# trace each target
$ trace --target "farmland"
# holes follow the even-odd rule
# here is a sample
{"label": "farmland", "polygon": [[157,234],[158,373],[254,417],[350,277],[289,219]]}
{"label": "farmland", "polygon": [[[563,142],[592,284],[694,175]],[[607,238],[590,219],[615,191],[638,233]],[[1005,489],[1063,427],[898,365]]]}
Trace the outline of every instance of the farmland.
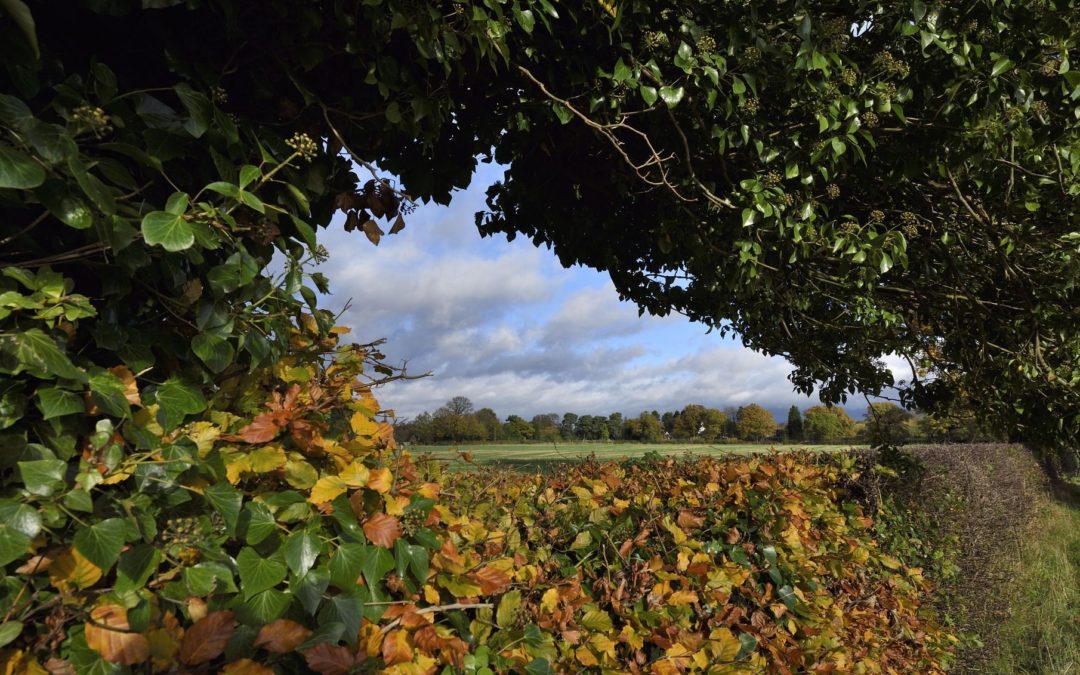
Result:
{"label": "farmland", "polygon": [[472,462],[479,464],[502,464],[530,469],[540,468],[553,462],[570,461],[595,455],[597,459],[608,461],[637,458],[652,452],[672,456],[704,455],[713,456],[745,455],[773,450],[788,451],[803,449],[819,452],[833,452],[859,447],[850,445],[805,445],[727,444],[653,443],[579,443],[490,443],[486,444],[466,443],[454,445],[415,445],[408,449],[415,454],[428,454],[437,459],[450,460],[453,468],[464,467],[468,464],[461,459],[461,453],[470,453]]}

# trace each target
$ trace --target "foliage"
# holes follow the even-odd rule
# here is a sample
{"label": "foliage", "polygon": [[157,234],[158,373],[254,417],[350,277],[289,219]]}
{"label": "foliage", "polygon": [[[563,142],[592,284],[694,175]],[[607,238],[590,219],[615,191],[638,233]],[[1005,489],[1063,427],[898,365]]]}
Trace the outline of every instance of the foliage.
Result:
{"label": "foliage", "polygon": [[804,424],[801,412],[798,406],[793,405],[789,410],[787,423],[785,428],[785,432],[788,439],[792,441],[798,441],[804,439]]}
{"label": "foliage", "polygon": [[681,439],[699,439],[706,442],[712,442],[723,435],[727,426],[727,417],[722,411],[697,404],[690,404],[685,407],[673,421],[671,433],[674,438]]}
{"label": "foliage", "polygon": [[869,403],[865,417],[865,427],[864,432],[868,442],[876,447],[902,444],[908,440],[911,432],[910,425],[912,414],[894,404],[886,402]]}
{"label": "foliage", "polygon": [[644,441],[649,442],[655,442],[663,438],[664,430],[662,423],[655,413],[644,411],[636,418],[627,419],[624,425],[624,434],[627,439]]}
{"label": "foliage", "polygon": [[771,413],[760,405],[750,404],[739,408],[736,417],[736,429],[738,437],[745,440],[760,440],[771,437],[776,433],[777,425]]}
{"label": "foliage", "polygon": [[815,442],[832,441],[845,438],[852,438],[855,434],[855,422],[846,412],[843,408],[836,406],[814,406],[804,411],[804,434],[807,439]]}

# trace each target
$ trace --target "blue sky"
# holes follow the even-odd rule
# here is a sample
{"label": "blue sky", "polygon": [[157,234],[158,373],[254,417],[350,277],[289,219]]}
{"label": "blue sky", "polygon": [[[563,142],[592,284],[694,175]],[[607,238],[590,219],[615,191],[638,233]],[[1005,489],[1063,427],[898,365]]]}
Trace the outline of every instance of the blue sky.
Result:
{"label": "blue sky", "polygon": [[[473,214],[484,207],[484,189],[501,176],[501,167],[482,164],[469,188],[456,194],[449,207],[423,205],[408,218],[405,230],[373,247],[360,232],[346,233],[338,222],[321,236],[331,256],[319,269],[331,280],[331,295],[322,304],[338,312],[349,303],[339,323],[350,326],[357,342],[387,337],[385,352],[393,365],[407,360],[410,373],[432,372],[431,378],[389,384],[379,392],[380,401],[404,418],[437,408],[454,395],[468,396],[477,407],[491,407],[501,416],[558,413],[637,415],[642,409],[675,410],[693,402],[721,408],[757,402],[782,415],[792,403],[804,408],[818,401],[795,394],[787,378],[791,366],[782,358],[762,356],[679,316],[639,318],[636,306],[620,301],[607,275],[583,267],[563,268],[552,253],[520,237],[509,243],[503,237],[481,238],[474,225]],[[860,414],[865,404],[855,400],[849,411]]]}

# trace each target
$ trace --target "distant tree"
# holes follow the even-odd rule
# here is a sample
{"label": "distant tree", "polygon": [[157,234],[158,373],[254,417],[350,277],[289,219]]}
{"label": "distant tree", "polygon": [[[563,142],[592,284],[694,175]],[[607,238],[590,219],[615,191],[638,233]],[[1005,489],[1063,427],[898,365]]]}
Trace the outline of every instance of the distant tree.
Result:
{"label": "distant tree", "polygon": [[739,408],[737,413],[736,424],[737,435],[740,439],[757,441],[769,438],[775,435],[777,429],[777,425],[771,413],[763,407],[757,404],[750,404]]}
{"label": "distant tree", "polygon": [[576,426],[579,416],[576,414],[571,412],[567,412],[563,415],[560,427],[561,434],[564,440],[571,440],[575,438]]}
{"label": "distant tree", "polygon": [[531,422],[534,432],[534,439],[550,442],[560,438],[560,431],[557,414],[544,414],[534,416]]}
{"label": "distant tree", "polygon": [[807,439],[816,442],[826,442],[849,438],[854,435],[856,427],[855,421],[841,408],[836,406],[815,406],[806,410],[804,414],[804,432]]}
{"label": "distant tree", "polygon": [[499,440],[502,436],[502,426],[498,417],[493,409],[486,407],[477,411],[474,416],[479,423],[484,427],[485,431],[484,440],[494,441]]}
{"label": "distant tree", "polygon": [[625,437],[629,439],[650,442],[655,442],[662,439],[664,431],[663,426],[655,411],[651,412],[645,411],[640,414],[637,418],[627,420],[624,425],[624,429]]}
{"label": "distant tree", "polygon": [[680,415],[680,411],[669,411],[662,414],[660,418],[665,431],[669,434],[675,435],[674,429],[675,431],[676,422]]}
{"label": "distant tree", "polygon": [[608,416],[607,425],[612,440],[621,440],[623,437],[623,428],[624,422],[622,413],[616,412]]}
{"label": "distant tree", "polygon": [[503,432],[505,437],[510,440],[531,440],[535,436],[535,431],[531,424],[517,415],[510,415],[507,419],[503,427]]}
{"label": "distant tree", "polygon": [[892,403],[886,402],[869,403],[865,416],[865,426],[864,433],[868,442],[873,446],[890,445],[898,445],[907,441],[910,437],[909,423],[913,416],[908,411]]}
{"label": "distant tree", "polygon": [[472,413],[474,409],[473,403],[467,397],[461,396],[456,396],[447,401],[444,407],[452,413],[456,415],[467,415]]}
{"label": "distant tree", "polygon": [[804,435],[803,420],[800,410],[797,405],[792,405],[788,413],[788,418],[786,432],[788,439],[792,441],[798,441],[802,440]]}
{"label": "distant tree", "polygon": [[683,439],[698,439],[710,442],[715,440],[726,432],[727,416],[720,410],[713,408],[708,408],[699,404],[689,404],[674,419],[671,432],[673,437]]}

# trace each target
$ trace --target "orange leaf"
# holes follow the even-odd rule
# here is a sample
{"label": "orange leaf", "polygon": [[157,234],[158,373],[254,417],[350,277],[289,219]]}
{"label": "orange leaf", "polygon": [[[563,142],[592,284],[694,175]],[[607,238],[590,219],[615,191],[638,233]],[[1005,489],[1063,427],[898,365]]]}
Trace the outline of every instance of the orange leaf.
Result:
{"label": "orange leaf", "polygon": [[343,646],[322,643],[303,651],[304,656],[309,668],[323,675],[347,675],[357,663],[356,659],[352,651]]}
{"label": "orange leaf", "polygon": [[380,493],[385,494],[389,492],[392,486],[393,480],[393,476],[389,469],[382,467],[370,471],[369,479],[367,487]]}
{"label": "orange leaf", "polygon": [[311,631],[302,625],[293,621],[285,619],[279,619],[269,624],[264,625],[258,634],[254,644],[255,647],[261,647],[273,653],[286,653],[292,651],[310,635]]}
{"label": "orange leaf", "polygon": [[691,512],[686,510],[681,510],[678,515],[677,519],[677,523],[682,529],[691,530],[700,527],[704,524],[704,519],[700,516],[695,515]]}
{"label": "orange leaf", "polygon": [[388,548],[392,548],[395,541],[402,535],[402,528],[398,518],[382,513],[375,513],[363,525],[363,530],[365,534],[372,543]]}
{"label": "orange leaf", "polygon": [[122,381],[125,386],[125,398],[131,405],[140,406],[142,405],[139,392],[134,375],[128,367],[121,365],[109,369],[109,372]]}
{"label": "orange leaf", "polygon": [[225,665],[221,671],[222,675],[274,675],[274,670],[266,666],[259,664],[251,659],[246,658]]}
{"label": "orange leaf", "polygon": [[216,611],[198,621],[187,630],[182,641],[179,652],[179,660],[188,665],[196,665],[208,662],[222,654],[237,625],[232,611]]}
{"label": "orange leaf", "polygon": [[149,658],[149,645],[146,637],[138,633],[130,632],[130,628],[126,615],[126,609],[119,605],[110,604],[97,607],[90,612],[91,621],[86,622],[85,633],[87,644],[105,660],[111,663],[127,665],[135,665],[143,662]]}
{"label": "orange leaf", "polygon": [[255,417],[252,422],[239,430],[236,434],[222,437],[223,439],[233,441],[240,441],[250,444],[266,443],[277,437],[283,427],[279,425],[275,414],[271,412],[266,412]]}
{"label": "orange leaf", "polygon": [[382,647],[382,654],[384,662],[387,667],[400,663],[404,663],[411,662],[413,658],[413,651],[411,646],[408,641],[408,634],[403,630],[398,629],[392,631],[385,636]]}
{"label": "orange leaf", "polygon": [[494,595],[501,592],[510,585],[511,579],[507,573],[489,565],[479,569],[469,575],[473,579],[478,582],[481,588],[481,594],[486,595]]}

